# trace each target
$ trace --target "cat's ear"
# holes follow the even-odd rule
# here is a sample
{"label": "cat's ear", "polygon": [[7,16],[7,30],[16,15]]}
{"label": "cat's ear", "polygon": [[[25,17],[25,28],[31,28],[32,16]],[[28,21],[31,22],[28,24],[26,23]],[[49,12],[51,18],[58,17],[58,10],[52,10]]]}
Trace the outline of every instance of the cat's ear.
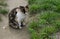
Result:
{"label": "cat's ear", "polygon": [[25,8],[29,9],[28,5],[26,5]]}
{"label": "cat's ear", "polygon": [[20,10],[24,13],[26,12],[25,9],[25,7],[23,6],[19,6]]}
{"label": "cat's ear", "polygon": [[28,4],[27,6],[26,4],[25,9],[28,13],[29,9]]}

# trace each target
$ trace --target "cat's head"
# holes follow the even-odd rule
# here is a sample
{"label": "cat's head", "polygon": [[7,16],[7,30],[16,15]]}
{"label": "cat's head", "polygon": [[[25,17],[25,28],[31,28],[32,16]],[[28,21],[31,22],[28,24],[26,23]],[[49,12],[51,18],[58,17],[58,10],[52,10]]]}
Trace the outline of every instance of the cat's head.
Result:
{"label": "cat's head", "polygon": [[20,6],[15,10],[18,11],[20,10],[22,13],[26,14],[24,13],[28,12],[28,5],[26,6]]}

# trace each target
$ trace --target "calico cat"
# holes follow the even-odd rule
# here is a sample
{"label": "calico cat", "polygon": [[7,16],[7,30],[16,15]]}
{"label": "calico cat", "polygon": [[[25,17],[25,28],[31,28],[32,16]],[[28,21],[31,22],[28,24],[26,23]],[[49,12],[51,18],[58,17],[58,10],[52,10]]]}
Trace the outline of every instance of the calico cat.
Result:
{"label": "calico cat", "polygon": [[11,11],[8,16],[9,18],[9,25],[10,27],[18,29],[18,28],[22,28],[22,26],[24,26],[23,22],[26,16],[26,12],[28,11],[28,6],[23,7],[25,6],[20,6],[18,7],[17,7],[12,10]]}

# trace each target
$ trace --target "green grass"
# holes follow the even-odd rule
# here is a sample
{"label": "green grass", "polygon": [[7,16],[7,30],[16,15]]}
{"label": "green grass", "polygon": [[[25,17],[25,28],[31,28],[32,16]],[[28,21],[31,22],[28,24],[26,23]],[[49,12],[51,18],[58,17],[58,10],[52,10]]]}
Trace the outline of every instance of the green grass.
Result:
{"label": "green grass", "polygon": [[0,10],[0,14],[7,14],[8,12],[6,8],[7,4],[8,3],[3,2],[6,0],[0,0],[0,7],[1,5]]}
{"label": "green grass", "polygon": [[4,14],[4,15],[8,13],[8,10],[4,9],[1,9],[0,12],[0,14]]}
{"label": "green grass", "polygon": [[8,12],[8,10],[4,7],[7,7],[7,3],[3,2],[6,0],[0,0],[0,7],[1,5],[0,10],[0,14],[7,14]]}
{"label": "green grass", "polygon": [[[0,14],[3,14],[4,15],[8,13],[8,10],[6,9],[7,5],[7,3],[5,3],[5,0],[0,0]],[[0,22],[2,20],[0,15]]]}
{"label": "green grass", "polygon": [[7,3],[4,3],[0,2],[0,6],[7,6]]}
{"label": "green grass", "polygon": [[0,6],[6,7],[7,5],[7,3],[5,3],[5,0],[0,0]]}
{"label": "green grass", "polygon": [[[58,12],[60,12],[60,1],[58,0],[37,0],[33,2],[32,3],[32,5],[31,3],[29,8],[31,8],[29,10],[32,15],[33,13],[36,14],[34,13],[41,11],[39,12],[44,11],[50,10],[53,11],[51,10]],[[31,2],[32,0],[28,1]]]}
{"label": "green grass", "polygon": [[31,20],[31,22],[29,22],[29,30],[31,35],[31,39],[52,39],[50,36],[55,33],[59,31],[60,29],[60,0],[29,0],[29,10],[31,15],[34,15],[35,13],[36,19],[37,20],[33,19],[35,20]]}
{"label": "green grass", "polygon": [[[47,38],[48,39],[49,38],[50,39],[50,37],[49,36],[52,35],[53,33],[55,33],[60,30],[60,21],[58,20],[60,18],[59,16],[60,16],[59,13],[56,13],[56,12],[51,12],[51,11],[49,12],[46,11],[46,12],[42,12],[41,14],[37,16],[37,20],[34,21],[33,19],[31,23],[29,23],[29,31],[33,33],[31,33],[33,36],[32,36],[33,39],[36,39],[39,38],[39,39],[44,39]],[[35,38],[35,36],[37,36],[38,35],[38,37]],[[36,34],[32,34],[36,32]],[[39,35],[38,34],[39,34]],[[39,38],[40,37],[40,38]]]}

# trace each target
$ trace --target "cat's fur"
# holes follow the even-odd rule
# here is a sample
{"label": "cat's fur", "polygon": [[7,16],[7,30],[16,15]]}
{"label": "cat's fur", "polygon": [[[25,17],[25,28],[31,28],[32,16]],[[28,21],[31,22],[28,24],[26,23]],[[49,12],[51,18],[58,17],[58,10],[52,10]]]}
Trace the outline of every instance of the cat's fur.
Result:
{"label": "cat's fur", "polygon": [[23,22],[26,16],[25,12],[26,12],[24,7],[21,7],[20,5],[20,7],[16,9],[17,13],[16,15],[16,19],[19,25],[20,30],[22,27],[21,22]]}
{"label": "cat's fur", "polygon": [[[11,10],[11,12],[9,13],[9,26],[13,27],[13,28],[19,28],[19,26],[23,26],[23,21],[22,21],[22,18],[21,21],[20,20],[18,20],[18,18],[20,19],[20,17],[22,17],[22,14],[24,16],[25,19],[25,16],[24,15],[25,15],[26,12],[26,9],[25,8],[27,8],[27,6],[25,7],[24,6],[20,6],[13,9],[13,10]],[[19,12],[18,10],[20,10]],[[19,23],[19,21],[21,22]],[[19,24],[21,24],[19,25]],[[17,14],[18,13],[18,14]],[[17,19],[17,20],[16,19]]]}

